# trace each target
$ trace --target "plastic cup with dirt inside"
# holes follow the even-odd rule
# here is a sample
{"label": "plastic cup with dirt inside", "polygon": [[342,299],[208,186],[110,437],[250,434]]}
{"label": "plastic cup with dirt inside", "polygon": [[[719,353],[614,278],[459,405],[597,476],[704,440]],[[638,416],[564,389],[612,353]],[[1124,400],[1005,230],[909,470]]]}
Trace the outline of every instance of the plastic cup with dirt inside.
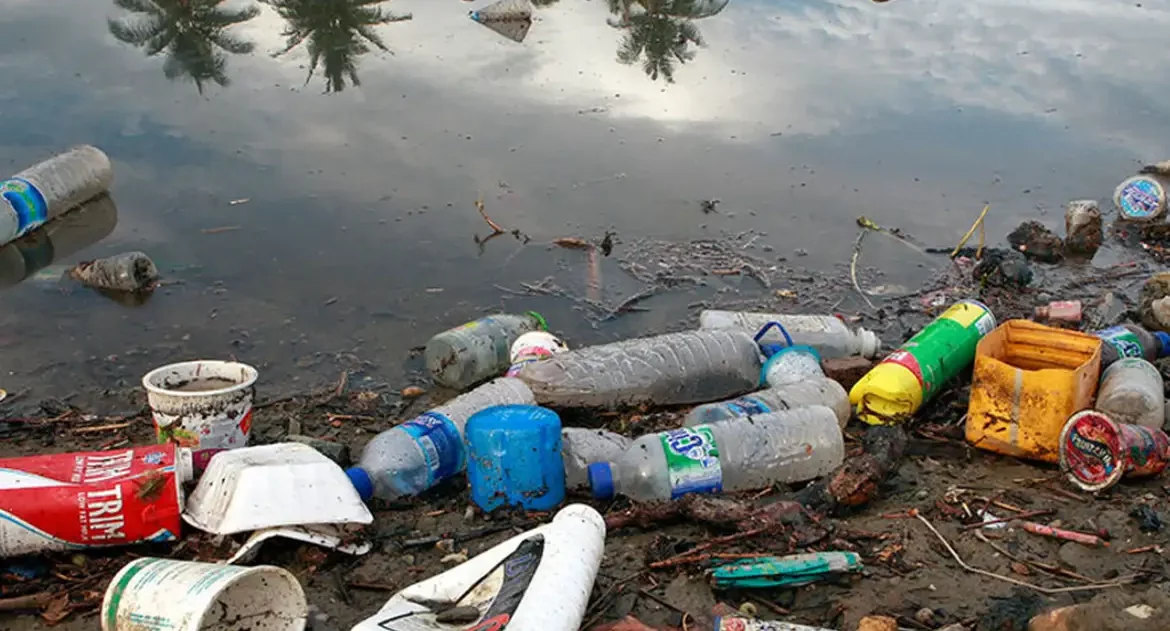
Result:
{"label": "plastic cup with dirt inside", "polygon": [[308,609],[305,595],[298,579],[285,569],[272,566],[247,567],[145,557],[132,561],[117,573],[106,589],[101,610],[101,631],[166,628],[176,631],[208,631],[214,629],[262,629],[266,631],[303,631],[307,625]]}
{"label": "plastic cup with dirt inside", "polygon": [[250,435],[255,388],[258,372],[254,367],[238,362],[200,360],[172,364],[152,370],[143,377],[158,441],[175,443],[192,450],[195,468],[201,471],[216,452],[247,446]]}

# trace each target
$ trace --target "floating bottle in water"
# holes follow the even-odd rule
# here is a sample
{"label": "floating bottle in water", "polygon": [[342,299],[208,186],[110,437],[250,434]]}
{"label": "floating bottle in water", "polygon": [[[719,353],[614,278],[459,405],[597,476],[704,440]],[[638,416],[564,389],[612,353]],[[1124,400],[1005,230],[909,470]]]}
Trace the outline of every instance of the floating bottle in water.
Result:
{"label": "floating bottle in water", "polygon": [[769,388],[734,399],[697,406],[688,413],[683,423],[686,427],[713,423],[727,420],[776,412],[794,411],[815,405],[820,405],[833,409],[840,427],[844,428],[850,418],[852,411],[847,391],[837,382],[824,376],[796,383]]}
{"label": "floating bottle in water", "polygon": [[426,345],[424,352],[426,367],[437,384],[456,389],[463,389],[482,381],[503,374],[510,366],[510,348],[521,335],[530,331],[545,330],[547,326],[543,317],[534,311],[523,314],[502,314],[487,316],[443,332],[431,338]]}
{"label": "floating bottle in water", "polygon": [[594,497],[602,500],[620,494],[637,501],[670,500],[692,493],[733,492],[764,487],[773,484],[806,481],[826,474],[842,463],[844,456],[843,435],[835,413],[825,406],[812,406],[798,410],[753,416],[738,422],[694,426],[647,435],[636,440],[617,461],[593,464],[588,469]]}
{"label": "floating bottle in water", "polygon": [[413,419],[378,434],[364,448],[358,465],[346,471],[364,501],[374,497],[385,500],[416,495],[465,469],[464,428],[469,418],[477,412],[492,406],[535,403],[532,394],[524,383],[512,378],[501,378],[483,385]]}
{"label": "floating bottle in water", "polygon": [[739,331],[703,330],[666,334],[571,350],[524,366],[516,376],[528,384],[540,404],[561,407],[611,407],[649,403],[660,405],[695,403],[729,397],[749,391],[757,386],[761,367],[759,347],[749,334]]}
{"label": "floating bottle in water", "polygon": [[31,167],[0,183],[0,246],[24,235],[48,221],[107,191],[113,180],[112,167],[108,157],[100,150],[84,144]]}
{"label": "floating bottle in water", "polygon": [[[786,343],[813,346],[824,358],[834,358],[858,355],[873,358],[880,352],[881,343],[876,334],[863,328],[853,330],[840,319],[831,315],[794,315],[714,310],[705,310],[700,313],[700,329],[735,329],[754,334],[772,322],[778,322],[792,339]],[[760,340],[765,343],[773,343],[783,341],[779,330]]]}

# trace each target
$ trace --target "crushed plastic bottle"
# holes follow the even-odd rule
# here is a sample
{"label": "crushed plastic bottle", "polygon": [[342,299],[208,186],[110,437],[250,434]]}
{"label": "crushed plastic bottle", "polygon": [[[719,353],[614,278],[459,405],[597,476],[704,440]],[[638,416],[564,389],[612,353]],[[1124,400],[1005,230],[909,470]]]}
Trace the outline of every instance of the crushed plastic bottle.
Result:
{"label": "crushed plastic bottle", "polygon": [[1125,358],[1115,362],[1102,372],[1095,408],[1119,423],[1139,425],[1154,429],[1161,429],[1165,418],[1165,401],[1163,397],[1163,379],[1157,367],[1142,358]]}
{"label": "crushed plastic bottle", "polygon": [[431,338],[426,345],[424,355],[426,367],[435,382],[443,386],[460,390],[505,372],[510,366],[510,348],[521,335],[528,332],[547,329],[547,325],[542,316],[534,311],[523,314],[503,314],[487,316],[443,332]]}
{"label": "crushed plastic bottle", "polygon": [[1161,331],[1152,333],[1135,324],[1122,324],[1098,331],[1093,334],[1103,340],[1101,347],[1101,367],[1105,368],[1122,358],[1131,357],[1143,358],[1151,362],[1170,353],[1170,335]]}
{"label": "crushed plastic bottle", "polygon": [[[859,355],[870,358],[878,356],[882,343],[875,333],[862,328],[853,330],[840,319],[830,315],[794,315],[714,310],[705,310],[700,313],[700,329],[739,330],[754,334],[772,322],[778,322],[791,337],[790,344],[813,346],[825,359]],[[775,331],[760,341],[767,343],[783,342],[780,331]]]}
{"label": "crushed plastic bottle", "polygon": [[759,348],[750,335],[741,331],[701,330],[666,334],[571,350],[523,367],[516,376],[528,384],[540,404],[558,407],[613,407],[646,403],[661,405],[696,403],[726,398],[757,388],[761,366]]}
{"label": "crushed plastic bottle", "polygon": [[31,167],[6,180],[0,181],[0,246],[30,232],[46,222],[107,191],[113,180],[112,167],[108,157],[100,150],[84,144]]}
{"label": "crushed plastic bottle", "polygon": [[466,423],[474,413],[493,406],[517,404],[531,404],[535,402],[532,393],[523,382],[512,378],[501,378],[483,385],[413,419],[378,434],[364,448],[358,465],[345,470],[364,501],[374,497],[388,501],[402,497],[416,495],[465,469],[466,461],[464,442],[464,430]]}
{"label": "crushed plastic bottle", "polygon": [[566,427],[562,429],[562,454],[565,472],[566,489],[585,489],[589,488],[588,466],[594,463],[616,460],[629,446],[633,441],[629,438],[606,430]]}
{"label": "crushed plastic bottle", "polygon": [[842,429],[846,426],[852,411],[847,392],[839,383],[831,379],[822,377],[766,389],[734,399],[697,406],[685,417],[683,424],[688,427],[774,412],[795,411],[814,405],[822,405],[833,410]]}
{"label": "crushed plastic bottle", "polygon": [[70,270],[70,276],[88,287],[119,292],[134,293],[148,292],[154,289],[159,277],[157,269],[152,260],[144,253],[135,251],[114,256],[80,263]]}
{"label": "crushed plastic bottle", "polygon": [[588,470],[594,497],[604,500],[620,493],[636,501],[670,500],[692,493],[717,493],[755,489],[777,483],[790,483],[810,480],[828,473],[844,461],[843,435],[834,412],[823,406],[811,406],[800,410],[751,416],[740,422],[693,426],[642,436],[616,461],[592,464]]}

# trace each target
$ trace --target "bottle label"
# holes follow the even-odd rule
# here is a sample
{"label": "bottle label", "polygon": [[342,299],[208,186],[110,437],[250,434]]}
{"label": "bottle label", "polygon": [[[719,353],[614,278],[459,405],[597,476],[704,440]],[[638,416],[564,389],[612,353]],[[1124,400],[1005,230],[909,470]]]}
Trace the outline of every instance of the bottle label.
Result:
{"label": "bottle label", "polygon": [[726,403],[726,408],[736,416],[749,416],[769,413],[771,410],[761,401],[755,398],[749,396],[745,396]]}
{"label": "bottle label", "polygon": [[673,499],[692,493],[718,492],[722,490],[722,474],[718,449],[711,428],[704,426],[667,431],[661,434]]}
{"label": "bottle label", "polygon": [[405,423],[401,426],[416,442],[423,454],[427,465],[429,486],[454,475],[464,468],[464,452],[459,431],[453,422],[444,415],[434,412],[427,412]]}
{"label": "bottle label", "polygon": [[46,201],[41,191],[28,181],[22,178],[13,178],[0,182],[0,203],[7,204],[17,217],[17,231],[15,236],[21,236],[35,229],[47,221],[47,206]]}
{"label": "bottle label", "polygon": [[1139,358],[1143,357],[1143,349],[1139,337],[1133,332],[1123,326],[1115,326],[1100,331],[1097,335],[1103,340],[1109,343],[1117,350],[1120,357],[1134,357]]}

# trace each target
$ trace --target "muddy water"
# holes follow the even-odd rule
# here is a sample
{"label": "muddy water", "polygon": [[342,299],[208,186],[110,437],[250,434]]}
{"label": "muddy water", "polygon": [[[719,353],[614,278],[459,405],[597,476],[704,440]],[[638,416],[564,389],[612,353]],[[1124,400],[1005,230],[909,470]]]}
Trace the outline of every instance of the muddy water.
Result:
{"label": "muddy water", "polygon": [[[191,41],[191,2],[149,0],[159,10],[136,30],[124,27],[132,15],[107,2],[61,3],[6,0],[0,31],[1,170],[12,172],[73,143],[90,142],[108,151],[116,166],[116,226],[100,215],[85,233],[19,252],[0,251],[3,278],[31,276],[0,293],[0,387],[44,397],[134,385],[146,370],[172,360],[234,357],[261,367],[260,389],[273,393],[304,389],[351,369],[351,386],[396,383],[419,363],[407,353],[434,332],[492,309],[539,310],[575,345],[676,326],[696,299],[763,293],[752,278],[710,278],[708,286],[655,297],[640,311],[593,327],[576,303],[556,296],[525,297],[503,292],[547,277],[577,296],[593,290],[612,305],[641,288],[616,265],[624,244],[641,238],[684,239],[762,231],[750,248],[757,256],[828,270],[849,259],[859,214],[908,231],[926,244],[952,244],[989,202],[988,235],[996,239],[1023,217],[1057,225],[1066,199],[1107,196],[1138,164],[1167,156],[1153,133],[1170,125],[1170,84],[1159,56],[1170,12],[1156,4],[1069,2],[802,0],[798,2],[735,0],[713,17],[677,0],[651,19],[623,20],[601,1],[543,1],[522,44],[466,19],[469,3],[400,0],[382,5],[385,14],[412,14],[412,20],[371,26],[379,42],[331,33],[329,24],[299,24],[296,0],[273,4],[228,0],[215,7],[238,23],[215,34],[215,45]],[[168,283],[143,305],[131,306],[58,281],[64,264],[134,249],[150,252]],[[887,283],[914,285],[930,263],[901,245],[871,240],[865,262],[882,267]],[[590,265],[582,252],[547,245],[560,236],[600,239],[608,229],[618,233],[614,256]],[[477,198],[498,224],[527,234],[528,242],[507,234],[482,243],[490,231],[475,210]],[[137,32],[170,44],[153,57]],[[283,33],[305,27],[305,41],[289,41]],[[357,10],[339,0],[336,11]]]}

